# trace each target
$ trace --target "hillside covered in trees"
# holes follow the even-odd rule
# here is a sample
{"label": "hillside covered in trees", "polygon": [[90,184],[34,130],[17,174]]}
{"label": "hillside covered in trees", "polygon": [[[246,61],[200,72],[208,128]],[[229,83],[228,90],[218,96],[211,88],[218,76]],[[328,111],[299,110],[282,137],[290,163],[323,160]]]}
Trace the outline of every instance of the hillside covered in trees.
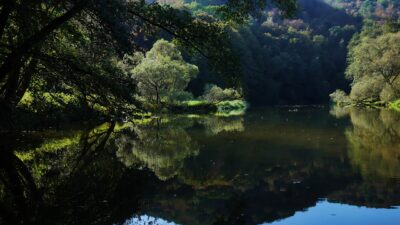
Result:
{"label": "hillside covered in trees", "polygon": [[[254,105],[311,104],[323,104],[329,101],[329,94],[339,88],[349,93],[350,89],[351,78],[343,75],[347,67],[348,46],[354,35],[360,32],[364,24],[368,27],[388,24],[383,27],[392,26],[397,20],[399,15],[398,2],[394,1],[339,1],[299,0],[297,13],[291,18],[282,18],[277,10],[271,7],[261,13],[255,18],[248,20],[245,25],[231,26],[230,33],[231,41],[234,49],[241,61],[243,77],[242,83],[247,100]],[[221,1],[191,1],[174,0],[170,1],[159,1],[192,11],[197,15],[212,14]],[[201,74],[198,79],[206,82],[216,78],[210,77],[208,71]],[[353,39],[353,45],[357,41]],[[354,39],[360,37],[356,35]],[[201,85],[197,84],[196,88]]]}
{"label": "hillside covered in trees", "polygon": [[[354,33],[358,30],[362,23],[361,18],[346,14],[344,10],[339,10],[319,0],[298,0],[299,10],[291,19],[284,19],[276,8],[271,8],[261,13],[257,17],[250,20],[244,25],[231,26],[230,34],[232,44],[236,53],[240,56],[243,76],[243,87],[248,100],[254,105],[295,104],[317,104],[326,103],[329,99],[328,95],[337,88],[347,88],[347,82],[343,75],[346,65],[347,45]],[[200,14],[211,10],[211,6],[206,6],[195,11]],[[195,5],[199,8],[196,4],[190,3],[187,7]],[[205,12],[200,12],[203,8]]]}

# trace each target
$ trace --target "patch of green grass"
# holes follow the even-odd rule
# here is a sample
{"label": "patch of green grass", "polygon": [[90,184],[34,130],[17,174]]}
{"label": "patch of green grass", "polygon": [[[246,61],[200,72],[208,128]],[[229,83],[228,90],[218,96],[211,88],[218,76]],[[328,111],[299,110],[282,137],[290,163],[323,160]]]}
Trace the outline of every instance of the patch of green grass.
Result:
{"label": "patch of green grass", "polygon": [[189,108],[193,107],[212,106],[216,107],[216,111],[214,111],[216,115],[221,116],[230,116],[243,115],[246,109],[247,109],[247,105],[245,101],[243,100],[237,99],[239,100],[233,100],[223,101],[216,103],[211,103],[207,101],[203,100],[193,100],[184,102],[183,105],[189,107]]}
{"label": "patch of green grass", "polygon": [[206,101],[202,100],[192,100],[184,102],[185,105],[190,106],[197,106],[201,105],[210,104]]}

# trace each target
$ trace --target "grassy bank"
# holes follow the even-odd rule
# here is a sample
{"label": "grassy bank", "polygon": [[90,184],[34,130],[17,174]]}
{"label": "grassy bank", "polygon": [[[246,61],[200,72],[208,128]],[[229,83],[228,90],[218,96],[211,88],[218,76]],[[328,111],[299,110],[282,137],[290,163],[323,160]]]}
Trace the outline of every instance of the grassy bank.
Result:
{"label": "grassy bank", "polygon": [[333,102],[337,105],[342,107],[351,106],[367,107],[372,108],[378,108],[376,109],[383,108],[387,108],[400,112],[400,99],[390,102],[376,101],[363,101],[357,102],[353,101],[339,102]]}
{"label": "grassy bank", "polygon": [[187,113],[192,114],[208,114],[229,115],[243,115],[247,107],[246,101],[242,100],[236,100],[224,101],[213,103],[201,100],[190,100],[192,101],[183,102],[178,104],[171,105],[167,107],[168,112],[175,113],[183,114]]}

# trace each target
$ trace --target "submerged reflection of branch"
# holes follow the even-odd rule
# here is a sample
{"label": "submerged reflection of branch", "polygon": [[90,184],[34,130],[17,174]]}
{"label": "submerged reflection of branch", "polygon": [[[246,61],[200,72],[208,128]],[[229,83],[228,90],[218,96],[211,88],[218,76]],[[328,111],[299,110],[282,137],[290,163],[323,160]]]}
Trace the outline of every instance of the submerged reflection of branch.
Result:
{"label": "submerged reflection of branch", "polygon": [[2,199],[0,202],[0,225],[2,222],[10,224],[31,224],[36,216],[37,210],[42,200],[42,196],[27,166],[10,150],[2,148],[0,152],[0,198]]}
{"label": "submerged reflection of branch", "polygon": [[187,133],[184,128],[191,125],[181,120],[164,120],[159,118],[154,120],[150,124],[142,125],[132,125],[131,132],[124,132],[120,137],[116,139],[116,144],[118,148],[116,155],[127,167],[134,166],[139,167],[143,166],[152,170],[160,180],[166,180],[175,176],[183,166],[185,159],[198,154],[199,150],[198,146]]}
{"label": "submerged reflection of branch", "polygon": [[353,127],[346,130],[346,136],[349,146],[349,157],[353,165],[359,168],[364,178],[400,178],[400,114],[394,111],[384,109],[380,110],[375,109],[371,109],[347,108]]}
{"label": "submerged reflection of branch", "polygon": [[[20,225],[67,224],[85,224],[89,225],[112,224],[121,224],[123,220],[139,209],[144,190],[151,193],[158,181],[156,177],[142,171],[129,170],[116,159],[112,140],[116,134],[112,131],[120,129],[112,124],[104,124],[94,129],[58,131],[46,131],[33,135],[19,135],[15,138],[8,138],[0,136],[0,184],[0,224]],[[17,143],[7,143],[15,140],[21,140]]]}
{"label": "submerged reflection of branch", "polygon": [[[55,212],[62,211],[57,208],[62,203],[63,213],[57,214],[61,219],[64,214],[68,220],[73,220],[77,218],[67,214],[74,213],[80,214],[82,208],[77,211],[65,209],[75,209],[77,203],[81,207],[84,203],[76,201],[79,199],[84,201],[81,195],[85,185],[89,185],[89,181],[82,183],[78,186],[79,191],[72,190],[70,195],[66,195],[68,188],[75,188],[76,179],[87,169],[99,163],[92,163],[100,155],[98,154],[104,152],[104,148],[114,128],[114,123],[110,124],[105,124],[92,130],[54,133],[50,131],[39,134],[35,137],[30,137],[39,141],[34,145],[25,145],[25,140],[21,140],[22,143],[11,143],[9,148],[6,146],[9,141],[13,142],[12,140],[2,139],[0,146],[3,151],[0,152],[0,224],[44,224],[39,221],[50,221],[54,218],[45,213],[54,210]],[[94,210],[93,206],[90,210]]]}

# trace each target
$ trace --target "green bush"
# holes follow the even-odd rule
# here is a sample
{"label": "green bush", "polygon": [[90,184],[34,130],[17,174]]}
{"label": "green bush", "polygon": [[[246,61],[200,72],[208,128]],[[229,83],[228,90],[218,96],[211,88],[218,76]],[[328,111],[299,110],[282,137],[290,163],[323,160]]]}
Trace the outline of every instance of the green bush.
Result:
{"label": "green bush", "polygon": [[343,91],[338,89],[339,90],[337,90],[329,95],[332,101],[337,104],[339,105],[343,105],[350,104],[350,100],[348,95]]}
{"label": "green bush", "polygon": [[241,96],[237,90],[231,88],[223,89],[214,84],[207,84],[204,93],[202,97],[205,100],[209,102],[216,103],[223,101],[229,101],[234,100],[241,99]]}

